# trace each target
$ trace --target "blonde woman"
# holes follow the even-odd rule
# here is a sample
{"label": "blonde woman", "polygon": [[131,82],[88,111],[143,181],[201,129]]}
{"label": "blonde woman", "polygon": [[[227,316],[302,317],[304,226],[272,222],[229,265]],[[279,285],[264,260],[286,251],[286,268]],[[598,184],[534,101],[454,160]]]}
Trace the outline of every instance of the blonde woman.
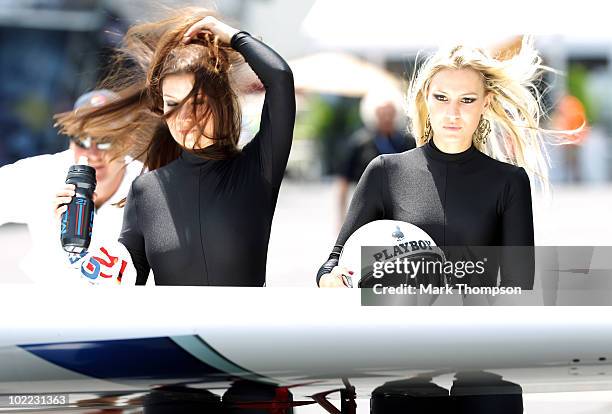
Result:
{"label": "blonde woman", "polygon": [[[342,247],[353,232],[368,222],[380,219],[400,220],[414,224],[428,233],[439,246],[534,246],[534,236],[530,176],[547,185],[547,164],[542,145],[542,131],[539,127],[540,101],[534,82],[544,68],[530,38],[525,38],[520,53],[508,60],[498,60],[477,49],[461,46],[439,51],[424,63],[412,81],[409,93],[409,108],[412,132],[417,139],[418,148],[401,154],[381,155],[372,161],[359,182],[345,221],[329,259],[318,271],[317,282],[321,287],[346,287],[352,271],[336,266]],[[476,286],[504,286],[528,289],[533,288],[534,270],[533,249],[525,249],[519,258],[503,253],[489,259],[487,276],[469,281]],[[501,282],[496,281],[501,268]]]}

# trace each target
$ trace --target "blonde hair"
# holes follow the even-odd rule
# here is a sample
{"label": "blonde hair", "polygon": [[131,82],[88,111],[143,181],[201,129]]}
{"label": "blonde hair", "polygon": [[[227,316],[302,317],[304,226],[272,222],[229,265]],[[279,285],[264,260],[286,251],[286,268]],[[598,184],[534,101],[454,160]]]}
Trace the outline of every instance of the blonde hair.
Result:
{"label": "blonde hair", "polygon": [[549,160],[544,144],[544,136],[552,131],[541,129],[539,123],[543,113],[540,103],[541,97],[535,83],[539,80],[544,71],[555,71],[541,64],[542,60],[533,46],[533,38],[525,36],[522,40],[521,50],[508,60],[500,60],[490,56],[481,49],[457,46],[439,51],[425,61],[411,81],[409,90],[408,108],[412,132],[419,146],[426,144],[425,128],[428,115],[426,102],[429,86],[434,75],[444,69],[473,69],[482,75],[485,94],[490,94],[490,103],[483,113],[483,118],[490,122],[491,130],[485,144],[473,139],[475,147],[482,152],[498,160],[525,168],[528,174],[547,191],[549,187],[548,176]]}

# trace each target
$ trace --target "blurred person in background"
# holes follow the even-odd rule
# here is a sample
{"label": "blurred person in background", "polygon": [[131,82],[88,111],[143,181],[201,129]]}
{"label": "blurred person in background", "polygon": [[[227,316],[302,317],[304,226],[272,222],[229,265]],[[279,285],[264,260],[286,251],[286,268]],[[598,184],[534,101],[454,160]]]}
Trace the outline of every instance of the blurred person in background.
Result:
{"label": "blurred person in background", "polygon": [[581,101],[577,97],[567,94],[562,96],[552,116],[551,120],[553,127],[558,130],[571,131],[579,129],[581,132],[569,136],[570,138],[569,144],[563,148],[563,152],[565,160],[566,174],[567,181],[571,183],[578,183],[582,181],[581,168],[579,160],[580,152],[580,146],[584,144],[588,136],[586,111]]}
{"label": "blurred person in background", "polygon": [[[20,267],[31,280],[40,283],[60,284],[65,283],[82,283],[78,268],[75,273],[66,266],[66,257],[60,242],[60,227],[59,216],[65,209],[64,203],[69,203],[74,193],[74,186],[68,186],[64,184],[69,167],[77,163],[81,157],[85,157],[91,167],[95,168],[97,184],[94,200],[95,208],[94,230],[92,236],[93,245],[97,240],[112,237],[118,237],[122,227],[123,211],[115,205],[127,195],[131,184],[141,171],[142,164],[127,157],[114,158],[109,156],[110,144],[104,136],[78,136],[75,130],[75,136],[70,136],[69,148],[62,152],[26,158],[0,168],[0,181],[2,189],[11,197],[0,205],[0,224],[11,223],[27,223],[32,242],[32,249],[21,262]],[[74,111],[82,111],[102,106],[116,100],[119,96],[108,90],[96,90],[83,95],[75,102]]]}
{"label": "blurred person in background", "polygon": [[[65,134],[77,129],[101,132],[109,138],[118,154],[135,152],[137,158],[142,157],[148,171],[135,180],[125,203],[124,224],[119,240],[127,249],[137,272],[137,284],[144,284],[151,269],[157,285],[201,285],[264,286],[268,242],[278,194],[291,147],[295,114],[295,98],[292,72],[284,60],[269,47],[249,35],[218,20],[211,11],[199,8],[185,8],[162,20],[132,26],[127,32],[117,58],[118,63],[104,83],[120,94],[122,98],[109,105],[86,113],[66,113],[57,117]],[[237,146],[241,127],[240,109],[232,76],[244,59],[263,83],[265,95],[259,132],[241,151]],[[137,65],[121,65],[123,60]]]}
{"label": "blurred person in background", "polygon": [[406,125],[402,108],[401,95],[394,91],[375,91],[370,92],[364,96],[360,104],[360,114],[364,127],[355,132],[348,141],[347,148],[342,152],[343,156],[339,172],[338,187],[339,221],[341,225],[345,218],[348,196],[351,185],[357,183],[368,165],[373,159],[382,154],[392,154],[399,153],[416,148],[416,143],[414,139],[406,130]]}
{"label": "blurred person in background", "polygon": [[540,127],[541,100],[534,83],[545,68],[530,37],[524,37],[519,53],[506,60],[497,60],[480,49],[463,46],[439,50],[422,65],[411,83],[409,98],[409,112],[412,133],[418,138],[418,148],[401,154],[381,155],[369,164],[356,189],[345,221],[332,252],[317,274],[317,284],[322,287],[349,287],[350,270],[338,267],[338,260],[344,244],[350,235],[366,223],[380,219],[401,220],[417,226],[426,232],[438,246],[527,246],[520,258],[505,254],[511,249],[505,249],[500,256],[488,259],[488,274],[463,282],[475,286],[505,286],[532,289],[534,277],[534,256],[533,252],[534,236],[530,175],[546,189],[548,185],[548,168],[543,138],[546,131]]}

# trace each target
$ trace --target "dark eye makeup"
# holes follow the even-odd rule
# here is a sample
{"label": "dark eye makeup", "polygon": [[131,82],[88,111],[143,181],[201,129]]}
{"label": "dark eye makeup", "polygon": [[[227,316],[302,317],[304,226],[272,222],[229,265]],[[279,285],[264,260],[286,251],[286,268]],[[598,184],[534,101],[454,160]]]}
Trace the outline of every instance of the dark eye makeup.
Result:
{"label": "dark eye makeup", "polygon": [[446,96],[439,94],[433,94],[434,98],[439,101],[445,101],[447,100]]}
{"label": "dark eye makeup", "polygon": [[[448,99],[445,95],[439,94],[433,94],[434,98],[439,101],[444,102],[448,101]],[[465,97],[461,99],[462,104],[463,103],[465,103],[469,104],[474,102],[478,99],[477,98],[471,97]]]}

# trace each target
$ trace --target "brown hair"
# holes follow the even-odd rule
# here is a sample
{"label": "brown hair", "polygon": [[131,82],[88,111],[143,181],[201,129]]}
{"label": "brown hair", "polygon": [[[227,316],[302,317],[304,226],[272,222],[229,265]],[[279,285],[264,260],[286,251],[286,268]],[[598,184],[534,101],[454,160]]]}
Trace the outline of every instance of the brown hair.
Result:
{"label": "brown hair", "polygon": [[[101,107],[77,110],[55,115],[61,133],[71,136],[87,136],[100,137],[113,143],[111,156],[130,155],[143,161],[146,168],[152,170],[162,167],[178,157],[181,149],[170,133],[165,121],[184,105],[190,103],[199,133],[215,142],[203,149],[190,150],[206,159],[228,159],[238,152],[237,145],[240,133],[241,117],[239,103],[230,79],[230,70],[234,64],[241,62],[241,57],[229,47],[220,45],[217,38],[209,33],[201,33],[188,44],[183,43],[183,36],[189,27],[206,16],[215,14],[209,10],[200,8],[184,8],[175,11],[171,17],[156,22],[139,24],[131,27],[124,37],[122,46],[117,50],[108,75],[97,87],[114,90],[121,98]],[[166,76],[181,73],[194,73],[194,84],[192,90],[177,106],[167,113],[163,114],[162,81]],[[212,122],[212,136],[206,135],[204,128],[208,121]]]}

